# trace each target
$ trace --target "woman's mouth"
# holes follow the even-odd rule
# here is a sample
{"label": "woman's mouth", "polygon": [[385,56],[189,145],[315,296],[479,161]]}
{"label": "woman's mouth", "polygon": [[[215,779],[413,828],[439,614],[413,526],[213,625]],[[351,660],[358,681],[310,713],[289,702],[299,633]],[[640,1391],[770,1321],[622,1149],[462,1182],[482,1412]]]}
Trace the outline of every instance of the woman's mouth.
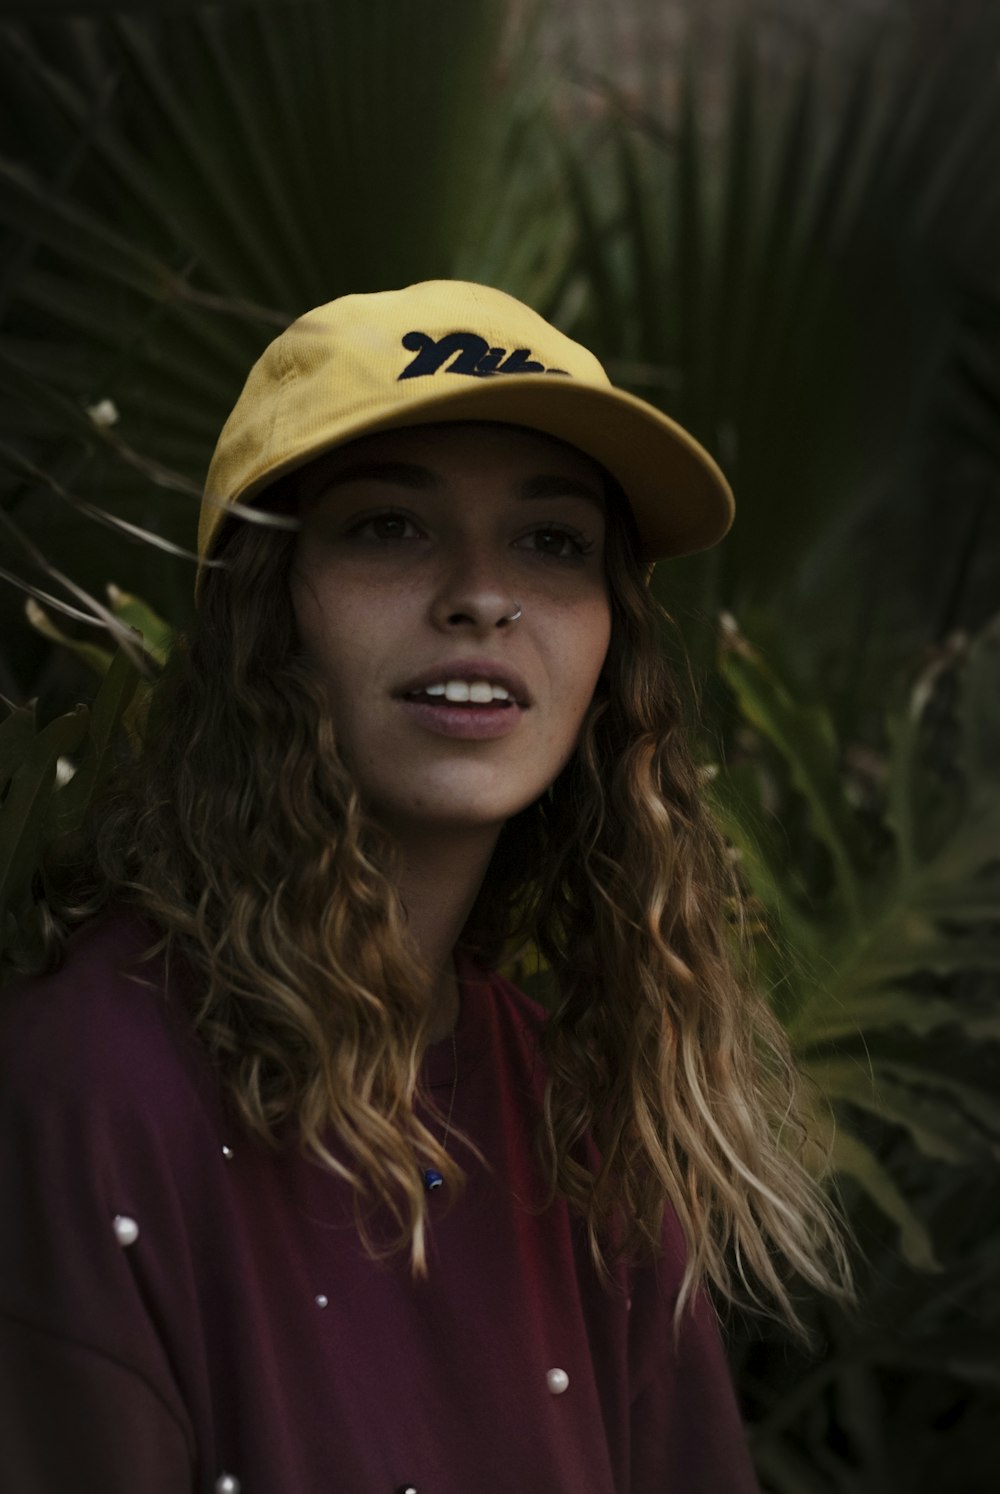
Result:
{"label": "woman's mouth", "polygon": [[522,708],[511,696],[505,686],[484,680],[442,679],[399,697],[408,714],[421,726],[440,735],[470,740],[488,740],[504,736],[514,729],[523,713]]}

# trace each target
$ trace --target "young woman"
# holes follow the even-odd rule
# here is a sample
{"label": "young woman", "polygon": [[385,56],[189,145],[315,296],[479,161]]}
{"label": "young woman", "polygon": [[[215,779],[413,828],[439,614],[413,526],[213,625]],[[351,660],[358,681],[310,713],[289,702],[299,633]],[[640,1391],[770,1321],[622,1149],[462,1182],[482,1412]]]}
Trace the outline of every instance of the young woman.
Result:
{"label": "young woman", "polygon": [[[257,363],[217,446],[202,511],[196,624],[156,690],[137,763],[125,762],[95,815],[87,855],[51,878],[52,967],[4,992],[0,1380],[4,1487],[21,1494],[394,1494],[743,1494],[756,1488],[710,1298],[764,1301],[794,1323],[786,1271],[840,1291],[847,1271],[831,1214],[788,1142],[803,1135],[782,1032],[741,974],[739,898],[681,731],[681,705],[661,654],[649,562],[721,539],[731,520],[731,494],[713,461],[672,421],[610,385],[597,360],[508,296],[480,286],[438,281],[383,295],[345,297],[298,320]],[[529,941],[550,967],[558,1002],[549,1018],[497,971]]]}

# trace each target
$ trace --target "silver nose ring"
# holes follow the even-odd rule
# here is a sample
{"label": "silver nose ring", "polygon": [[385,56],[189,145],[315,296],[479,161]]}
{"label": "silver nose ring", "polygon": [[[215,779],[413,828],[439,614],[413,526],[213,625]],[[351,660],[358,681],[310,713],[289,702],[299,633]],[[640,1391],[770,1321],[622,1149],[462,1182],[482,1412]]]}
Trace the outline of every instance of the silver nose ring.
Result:
{"label": "silver nose ring", "polygon": [[511,614],[500,619],[501,622],[508,622],[512,623],[517,621],[522,615],[522,607],[518,604],[515,611]]}

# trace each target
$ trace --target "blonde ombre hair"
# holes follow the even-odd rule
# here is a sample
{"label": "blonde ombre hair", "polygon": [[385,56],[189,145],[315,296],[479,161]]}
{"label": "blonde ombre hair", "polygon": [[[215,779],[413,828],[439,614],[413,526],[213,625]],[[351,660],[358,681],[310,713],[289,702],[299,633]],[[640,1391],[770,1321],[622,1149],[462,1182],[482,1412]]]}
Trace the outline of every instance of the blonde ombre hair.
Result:
{"label": "blonde ombre hair", "polygon": [[[769,1312],[802,1333],[788,1274],[826,1292],[850,1295],[850,1272],[837,1213],[803,1161],[811,1138],[784,1032],[749,977],[740,888],[709,812],[682,721],[682,702],[663,654],[661,610],[648,589],[627,504],[610,483],[606,566],[613,618],[609,654],[573,758],[544,796],[506,825],[459,946],[488,967],[531,939],[551,968],[557,997],[542,1038],[549,1074],[538,1152],[551,1189],[585,1219],[597,1268],[656,1254],[668,1201],[676,1211],[688,1244],[675,1322],[703,1284],[730,1300]],[[462,1169],[421,1118],[437,1114],[419,1079],[431,1010],[429,978],[416,966],[392,872],[392,847],[368,816],[340,755],[327,696],[297,637],[288,585],[296,534],[230,520],[218,554],[225,564],[205,575],[193,637],[180,640],[153,697],[140,755],[122,767],[92,817],[85,861],[51,870],[50,965],[71,928],[110,901],[134,904],[164,932],[154,949],[193,971],[191,1021],[247,1129],[269,1147],[296,1144],[353,1187],[359,1230],[375,1252],[365,1210],[382,1204],[394,1225],[386,1249],[408,1248],[414,1273],[425,1273],[427,1200],[420,1169],[433,1166],[458,1190]],[[262,506],[285,510],[296,503],[294,477],[273,488]],[[595,1168],[583,1161],[585,1137],[597,1148]]]}

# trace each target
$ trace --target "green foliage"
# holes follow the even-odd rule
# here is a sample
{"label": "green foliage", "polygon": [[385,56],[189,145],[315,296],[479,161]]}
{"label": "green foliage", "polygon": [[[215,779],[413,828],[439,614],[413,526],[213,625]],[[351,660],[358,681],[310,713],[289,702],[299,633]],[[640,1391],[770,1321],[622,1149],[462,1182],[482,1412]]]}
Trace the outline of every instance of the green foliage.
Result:
{"label": "green foliage", "polygon": [[[113,616],[120,626],[140,636],[143,653],[160,668],[166,663],[173,637],[173,628],[143,600],[110,584],[107,589]],[[106,675],[113,659],[112,651],[66,634],[55,625],[41,607],[30,598],[25,605],[27,619],[33,628],[53,643],[69,650],[102,678]]]}
{"label": "green foliage", "polygon": [[903,1254],[913,1266],[934,1266],[934,1252],[925,1226],[880,1160],[858,1119],[861,1114],[902,1130],[928,1159],[963,1165],[1000,1160],[1000,1106],[992,1095],[995,1078],[972,1058],[984,1045],[1000,1042],[998,1004],[962,996],[962,986],[1000,969],[1000,620],[973,640],[955,640],[926,667],[887,714],[884,753],[867,756],[863,781],[854,770],[823,705],[796,701],[767,658],[740,635],[730,619],[722,633],[721,669],[745,724],[730,762],[711,786],[718,816],[738,853],[748,891],[761,915],[760,963],[803,1072],[838,1120],[830,1135],[833,1166],[857,1181],[899,1226]]}
{"label": "green foliage", "polygon": [[79,830],[89,805],[111,770],[116,735],[139,684],[139,671],[123,651],[110,662],[92,706],[81,705],[37,729],[34,706],[16,708],[0,726],[0,962],[13,941],[29,949],[40,934],[37,894],[43,851]]}
{"label": "green foliage", "polygon": [[164,666],[172,637],[170,628],[143,600],[109,586],[112,613],[126,644],[115,652],[63,634],[37,603],[29,600],[25,608],[32,626],[54,643],[75,653],[100,679],[94,698],[38,728],[35,703],[13,708],[0,726],[0,973],[6,952],[16,943],[21,949],[33,949],[40,936],[38,894],[44,890],[46,854],[69,842],[81,828],[88,811],[114,766],[116,750],[129,750],[137,744],[139,723],[149,703],[149,668]]}

